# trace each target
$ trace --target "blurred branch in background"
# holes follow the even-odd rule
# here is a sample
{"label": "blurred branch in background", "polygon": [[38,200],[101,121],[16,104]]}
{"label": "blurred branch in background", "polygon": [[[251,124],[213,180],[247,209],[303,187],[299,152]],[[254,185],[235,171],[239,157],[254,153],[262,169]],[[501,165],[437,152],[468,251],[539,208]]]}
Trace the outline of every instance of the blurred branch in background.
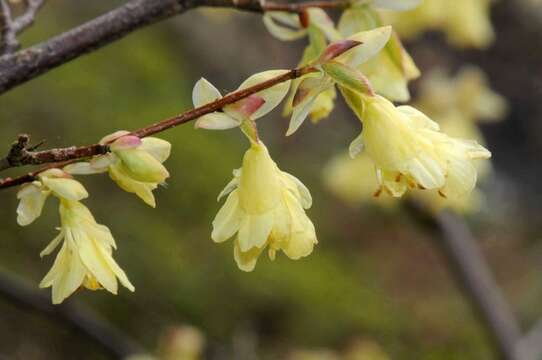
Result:
{"label": "blurred branch in background", "polygon": [[0,94],[75,58],[86,53],[93,51],[134,31],[145,26],[198,7],[227,7],[245,11],[260,12],[267,10],[274,11],[285,11],[299,13],[309,7],[344,7],[346,2],[338,0],[308,2],[299,4],[282,4],[264,3],[257,0],[131,0],[125,4],[95,19],[44,42],[10,55],[0,58]]}
{"label": "blurred branch in background", "polygon": [[0,0],[0,55],[16,51],[20,46],[16,36],[32,24],[38,11],[44,3],[44,0],[25,0],[25,10],[23,14],[16,18],[13,18],[10,6],[7,0]]}
{"label": "blurred branch in background", "polygon": [[451,212],[444,211],[437,214],[433,214],[417,203],[410,202],[406,205],[417,221],[427,229],[431,230],[438,237],[436,241],[444,254],[454,275],[466,293],[468,299],[483,321],[493,339],[502,358],[508,360],[523,359],[516,353],[516,347],[521,337],[520,329],[510,308],[493,276],[487,263],[466,223],[462,219]]}
{"label": "blurred branch in background", "polygon": [[122,358],[132,355],[145,353],[144,349],[132,339],[90,309],[73,303],[67,303],[60,305],[52,305],[49,297],[35,288],[35,286],[27,285],[25,280],[21,279],[2,270],[0,273],[0,296],[8,300],[17,306],[30,309],[47,315],[53,319],[61,321],[74,328],[82,334],[92,339],[110,353],[118,358]]}

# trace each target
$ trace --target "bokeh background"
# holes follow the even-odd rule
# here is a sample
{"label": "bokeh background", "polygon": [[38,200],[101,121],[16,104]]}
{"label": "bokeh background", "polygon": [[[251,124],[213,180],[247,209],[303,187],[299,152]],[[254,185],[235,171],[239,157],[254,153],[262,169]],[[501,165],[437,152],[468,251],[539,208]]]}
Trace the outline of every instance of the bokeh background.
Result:
{"label": "bokeh background", "polygon": [[[314,126],[308,121],[294,136],[284,138],[287,123],[278,110],[260,121],[260,131],[280,168],[296,175],[310,188],[315,202],[309,213],[316,226],[320,243],[310,257],[294,262],[281,255],[273,262],[262,258],[253,273],[240,272],[234,263],[231,243],[216,245],[210,239],[211,222],[220,205],[215,198],[239,165],[247,143],[239,131],[210,132],[186,125],[161,134],[174,145],[172,155],[166,164],[172,175],[167,186],[156,191],[158,207],[153,210],[134,196],[119,190],[105,175],[80,178],[92,196],[85,201],[99,222],[110,227],[120,248],[114,255],[137,288],[134,294],[122,289],[117,297],[105,292],[80,291],[66,301],[86,305],[152,353],[182,333],[171,328],[193,326],[205,340],[203,359],[307,359],[344,358],[356,350],[363,359],[492,359],[496,357],[489,338],[455,281],[431,234],[399,207],[390,211],[368,202],[357,206],[347,205],[327,190],[322,181],[322,170],[330,158],[343,151],[360,130],[359,123],[340,101],[331,117]],[[243,79],[258,71],[295,66],[301,54],[305,40],[283,43],[269,36],[259,16],[225,10],[197,10],[133,33],[126,38],[65,65],[0,96],[0,142],[5,152],[18,133],[29,133],[35,141],[46,138],[48,147],[91,143],[116,130],[137,128],[191,108],[191,87],[202,75],[224,92],[234,90]],[[540,189],[542,142],[542,4],[533,0],[500,0],[492,7],[491,16],[497,40],[486,49],[463,49],[450,45],[440,31],[427,32],[406,44],[423,73],[437,66],[455,71],[465,64],[474,64],[486,71],[492,89],[508,100],[508,115],[501,122],[481,125],[493,155],[494,173],[483,185],[487,200],[481,210],[466,217],[524,331],[542,317],[542,193]],[[64,324],[7,300],[0,295],[0,357],[8,359],[109,359],[110,353]],[[35,288],[52,263],[53,257],[40,259],[38,253],[54,236],[59,221],[55,201],[49,201],[43,215],[34,225],[23,228],[17,226],[15,188],[0,193],[0,269],[22,276]],[[21,38],[24,45],[33,44],[73,27],[123,3],[103,0],[89,2],[57,0],[47,2],[34,25]],[[418,80],[411,87],[415,96]]]}

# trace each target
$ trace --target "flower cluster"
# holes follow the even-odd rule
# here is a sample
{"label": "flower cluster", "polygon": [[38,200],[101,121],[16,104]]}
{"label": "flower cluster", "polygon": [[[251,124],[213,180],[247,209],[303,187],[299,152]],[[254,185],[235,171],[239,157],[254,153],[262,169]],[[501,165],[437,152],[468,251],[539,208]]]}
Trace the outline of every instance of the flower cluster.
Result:
{"label": "flower cluster", "polygon": [[61,223],[60,232],[40,254],[42,257],[51,253],[62,243],[61,247],[51,269],[41,282],[40,287],[52,287],[52,299],[55,304],[60,303],[81,286],[94,290],[103,288],[116,295],[118,287],[117,279],[130,290],[134,292],[134,287],[130,282],[124,272],[112,258],[112,251],[116,246],[115,241],[107,227],[97,223],[87,207],[83,205],[80,201],[89,195],[82,185],[65,172],[59,169],[52,169],[41,173],[36,181],[21,188],[17,195],[20,201],[17,211],[19,224],[24,226],[29,224],[39,217],[47,197],[52,195],[58,198],[60,204],[59,208]]}
{"label": "flower cluster", "polygon": [[92,174],[108,172],[111,178],[125,191],[134,193],[151,206],[155,207],[155,201],[152,191],[168,177],[169,173],[162,164],[170,154],[170,144],[163,140],[155,138],[140,139],[126,131],[120,131],[103,138],[100,143],[110,146],[110,153],[93,157],[89,162],[80,162],[65,166],[62,170],[54,168],[40,173],[37,180],[22,187],[17,194],[19,201],[17,222],[22,226],[29,225],[40,216],[46,200],[51,194],[59,199],[59,210],[61,223],[60,232],[40,254],[41,257],[51,254],[58,246],[62,244],[51,269],[41,282],[40,287],[52,287],[52,299],[55,304],[60,303],[81,286],[91,290],[104,289],[114,294],[118,291],[117,280],[130,291],[134,291],[134,287],[112,256],[112,252],[117,246],[110,231],[106,226],[98,224],[87,207],[80,202],[89,196],[83,185],[71,177],[76,174]]}
{"label": "flower cluster", "polygon": [[[272,261],[280,250],[291,260],[309,256],[318,242],[314,225],[306,213],[313,203],[310,192],[296,177],[281,170],[271,157],[258,132],[257,121],[285,100],[284,114],[291,117],[286,135],[294,134],[309,116],[315,122],[329,116],[333,109],[337,95],[341,94],[350,108],[363,124],[363,131],[349,146],[350,157],[355,157],[362,152],[359,163],[343,158],[328,168],[328,183],[333,187],[342,187],[346,198],[352,200],[357,196],[355,180],[367,176],[366,187],[373,186],[375,195],[403,196],[408,190],[434,192],[447,199],[466,198],[475,188],[478,170],[475,160],[490,158],[490,152],[476,141],[463,139],[464,134],[446,134],[437,123],[411,105],[396,106],[392,101],[403,102],[411,99],[407,84],[421,74],[391,26],[385,26],[380,13],[383,9],[403,11],[417,6],[420,0],[353,0],[343,13],[337,26],[322,9],[310,8],[299,13],[267,12],[262,19],[272,35],[284,41],[308,37],[308,44],[296,70],[269,70],[249,76],[234,93],[224,95],[203,77],[195,84],[192,95],[196,128],[211,130],[240,129],[251,144],[243,158],[241,167],[233,171],[233,178],[217,198],[227,198],[212,222],[211,239],[219,244],[233,237],[234,260],[242,271],[252,271],[264,249]],[[163,164],[170,155],[171,146],[167,141],[150,137],[141,138],[127,131],[118,131],[100,140],[108,152],[85,161],[41,172],[33,183],[24,186],[19,192],[18,221],[20,225],[29,225],[41,214],[46,198],[51,194],[60,200],[60,233],[42,252],[42,256],[49,254],[62,244],[52,268],[41,283],[42,287],[52,287],[53,303],[60,303],[81,286],[94,290],[103,288],[115,294],[118,289],[117,281],[133,292],[134,287],[112,257],[116,244],[108,228],[97,223],[91,213],[81,202],[89,194],[72,176],[105,173],[122,189],[137,196],[152,207],[157,206],[153,191],[170,176]],[[472,73],[451,88],[441,87],[438,109],[464,108],[464,118],[489,117],[501,98],[485,90],[482,79],[477,82]],[[439,94],[431,88],[428,93]]]}
{"label": "flower cluster", "polygon": [[[369,178],[363,174],[374,171],[376,164],[372,158],[379,159],[381,165],[387,162],[380,154],[385,154],[384,149],[369,145],[366,152],[350,160],[347,155],[336,156],[324,169],[324,180],[327,186],[342,199],[353,205],[370,200],[374,194],[395,196],[402,195],[410,183],[411,188],[435,189],[432,191],[414,189],[413,196],[436,210],[446,207],[462,212],[470,212],[479,208],[482,196],[474,186],[475,180],[488,175],[491,163],[470,160],[489,157],[489,153],[480,145],[486,143],[476,126],[475,121],[494,121],[502,117],[506,109],[506,104],[500,96],[489,89],[485,77],[479,69],[472,67],[465,67],[452,79],[441,70],[431,71],[420,85],[420,96],[414,103],[417,108],[422,109],[438,122],[438,126],[418,111],[404,106],[396,108],[407,117],[418,118],[420,124],[426,124],[424,132],[433,140],[437,140],[437,144],[441,151],[432,153],[448,156],[448,160],[435,163],[427,168],[441,171],[440,163],[449,164],[449,168],[444,174],[448,187],[424,187],[416,178],[426,182],[419,174],[419,169],[413,168],[416,176],[393,173],[389,173],[377,167],[378,179]],[[371,123],[371,115],[365,114],[364,131],[366,137],[370,137],[376,120]],[[397,115],[391,104],[383,99],[380,106],[386,108],[390,118]],[[355,151],[362,144],[368,146],[362,135],[351,148]],[[389,134],[385,137],[373,136],[376,145],[386,146],[382,139],[390,138]],[[383,196],[378,204],[387,206],[391,204],[388,196]],[[442,139],[442,135],[435,136],[434,130],[439,130],[447,135],[447,139]],[[477,141],[466,142],[458,138],[469,138]],[[417,152],[426,158],[427,150]],[[439,139],[444,140],[445,148],[440,144]],[[377,122],[383,126],[385,122],[381,119]],[[438,174],[432,178],[443,179]],[[403,140],[408,138],[404,135],[399,135]],[[391,129],[398,129],[392,123]],[[395,139],[394,144],[401,144]],[[429,172],[424,170],[421,175]],[[374,153],[371,159],[370,152]]]}

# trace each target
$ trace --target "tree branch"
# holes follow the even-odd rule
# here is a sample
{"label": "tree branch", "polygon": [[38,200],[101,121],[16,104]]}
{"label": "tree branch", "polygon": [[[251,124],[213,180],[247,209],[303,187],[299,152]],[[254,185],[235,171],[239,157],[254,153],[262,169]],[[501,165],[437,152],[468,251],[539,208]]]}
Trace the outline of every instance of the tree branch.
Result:
{"label": "tree branch", "polygon": [[0,54],[11,53],[17,50],[20,46],[19,42],[17,41],[16,36],[32,24],[37,13],[44,3],[44,0],[26,0],[25,3],[26,8],[23,14],[16,19],[12,19],[11,10],[7,0],[0,0],[0,27],[1,31],[0,36],[1,40],[0,45]]}
{"label": "tree branch", "polygon": [[419,222],[438,236],[438,244],[448,261],[449,265],[471,304],[483,321],[499,352],[501,358],[508,360],[523,360],[517,353],[516,347],[520,337],[520,331],[516,320],[497,283],[493,277],[490,269],[477,245],[476,240],[463,220],[450,212],[444,212],[433,214],[420,205],[410,201],[407,207]]}
{"label": "tree branch", "polygon": [[[11,149],[6,157],[0,160],[0,170],[18,166],[43,164],[54,163],[36,171],[16,178],[0,179],[0,189],[11,187],[34,181],[39,173],[51,168],[61,168],[68,164],[75,162],[81,159],[103,154],[109,151],[107,144],[95,144],[77,147],[60,148],[36,152],[27,150],[28,135],[20,135],[18,141],[13,144]],[[212,102],[190,110],[181,114],[134,131],[130,133],[141,138],[150,136],[196,119],[206,114],[221,110],[225,106],[236,102],[253,94],[283,82],[297,78],[316,70],[312,67],[305,67],[297,69],[290,70],[283,74],[244,89],[238,90]]]}
{"label": "tree branch", "polygon": [[278,10],[299,13],[309,7],[338,8],[348,6],[345,0],[316,1],[294,4],[281,4],[269,3],[258,0],[131,0],[125,4],[97,18],[44,42],[18,52],[0,58],[0,94],[1,94],[52,69],[84,54],[102,47],[144,26],[155,23],[194,8],[203,6],[212,7],[226,7],[239,10],[255,12],[274,11]]}
{"label": "tree branch", "polygon": [[145,353],[144,349],[136,342],[90,309],[79,305],[72,301],[59,305],[52,305],[49,297],[37,290],[31,285],[27,285],[25,281],[13,275],[9,275],[4,271],[0,271],[0,295],[14,304],[19,307],[36,311],[68,324],[81,333],[89,337],[117,358],[124,358],[131,355],[141,354]]}

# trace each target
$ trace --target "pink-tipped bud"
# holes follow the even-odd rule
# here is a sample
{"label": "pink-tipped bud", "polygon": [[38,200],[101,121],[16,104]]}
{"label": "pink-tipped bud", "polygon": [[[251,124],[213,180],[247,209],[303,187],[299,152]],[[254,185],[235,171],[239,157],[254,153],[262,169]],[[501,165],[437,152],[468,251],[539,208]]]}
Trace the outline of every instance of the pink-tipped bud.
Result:
{"label": "pink-tipped bud", "polygon": [[362,42],[354,40],[347,39],[335,42],[334,42],[327,46],[327,47],[316,62],[321,64],[331,60],[356,46],[362,44]]}
{"label": "pink-tipped bud", "polygon": [[130,149],[133,149],[141,145],[141,140],[139,137],[132,135],[127,135],[119,138],[114,141],[110,146],[111,150],[114,151],[118,151]]}

